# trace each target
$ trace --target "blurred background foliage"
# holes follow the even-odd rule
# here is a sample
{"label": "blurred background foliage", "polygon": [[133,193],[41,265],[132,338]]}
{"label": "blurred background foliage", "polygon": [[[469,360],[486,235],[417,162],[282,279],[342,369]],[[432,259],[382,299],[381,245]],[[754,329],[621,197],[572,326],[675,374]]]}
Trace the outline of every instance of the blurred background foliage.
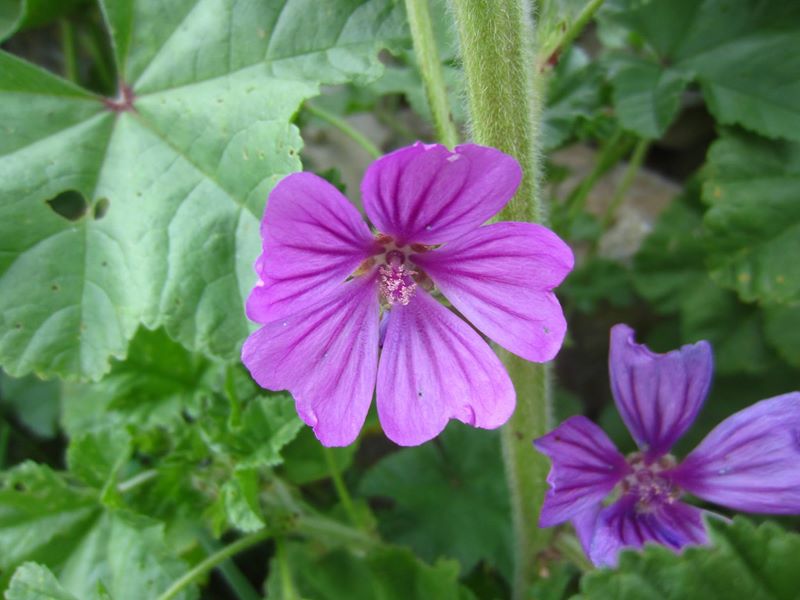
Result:
{"label": "blurred background foliage", "polygon": [[[358,179],[375,153],[433,136],[402,3],[397,0],[278,0],[271,2],[116,0],[0,0],[0,509],[0,588],[10,600],[114,598],[459,599],[508,598],[511,565],[509,509],[497,434],[452,424],[440,438],[418,448],[398,449],[384,439],[374,413],[354,446],[324,450],[296,417],[290,396],[258,390],[236,359],[249,328],[242,310],[258,248],[257,224],[268,191],[281,176],[301,168],[321,174],[358,201]],[[538,3],[536,69],[543,92],[542,153],[553,226],[576,250],[577,267],[559,291],[570,324],[569,338],[556,362],[556,418],[584,413],[602,424],[623,451],[633,448],[611,400],[606,367],[609,327],[625,321],[656,351],[707,338],[715,347],[716,375],[707,405],[677,451],[684,454],[720,420],[757,400],[798,388],[800,367],[800,3],[775,0],[546,0]],[[661,548],[624,556],[618,571],[590,572],[569,529],[560,530],[547,554],[534,598],[797,598],[798,520],[784,517],[758,526],[755,518],[714,525],[715,546],[675,556]],[[457,49],[444,0],[432,0],[434,23],[454,119],[469,139]]]}

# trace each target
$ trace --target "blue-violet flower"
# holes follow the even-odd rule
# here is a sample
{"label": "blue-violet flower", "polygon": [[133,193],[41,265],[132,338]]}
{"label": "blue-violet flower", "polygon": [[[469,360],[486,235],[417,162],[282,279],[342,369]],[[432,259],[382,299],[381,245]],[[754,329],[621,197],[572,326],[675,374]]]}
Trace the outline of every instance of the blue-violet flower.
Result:
{"label": "blue-violet flower", "polygon": [[[680,501],[684,492],[731,509],[757,513],[790,514],[800,513],[800,393],[795,392],[763,400],[727,418],[707,435],[700,445],[680,463],[668,452],[694,421],[709,390],[713,368],[711,346],[703,341],[660,355],[635,342],[633,330],[621,323],[611,329],[609,365],[612,390],[618,411],[640,450],[626,457],[620,454],[606,434],[587,418],[576,415],[534,442],[535,447],[550,458],[553,465],[547,480],[550,485],[539,519],[542,528],[571,521],[588,556],[597,566],[614,566],[622,548],[640,548],[649,541],[679,550],[688,544],[707,544],[708,536],[703,517],[705,511]],[[603,501],[609,496],[616,499],[606,506]]]}

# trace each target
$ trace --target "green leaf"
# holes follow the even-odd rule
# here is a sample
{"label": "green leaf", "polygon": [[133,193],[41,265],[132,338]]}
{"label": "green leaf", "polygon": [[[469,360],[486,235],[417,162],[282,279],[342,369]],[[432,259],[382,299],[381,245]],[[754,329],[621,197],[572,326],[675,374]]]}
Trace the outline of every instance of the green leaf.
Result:
{"label": "green leaf", "polygon": [[293,400],[286,394],[276,394],[271,396],[257,396],[250,401],[242,415],[240,424],[234,425],[220,418],[222,408],[219,403],[208,408],[215,413],[212,418],[204,419],[199,423],[203,430],[203,434],[210,446],[226,453],[235,463],[237,470],[244,469],[271,467],[281,464],[283,460],[280,452],[285,445],[292,441],[303,425],[297,416]]}
{"label": "green leaf", "polygon": [[0,0],[0,41],[5,40],[19,30],[28,27],[35,27],[53,21],[60,16],[67,14],[81,4],[85,0]]}
{"label": "green leaf", "polygon": [[0,569],[10,569],[27,559],[50,565],[57,564],[69,555],[85,532],[97,518],[99,506],[96,501],[96,491],[69,486],[62,476],[47,467],[28,462],[0,475]]}
{"label": "green leaf", "polygon": [[[165,4],[156,0],[126,0],[101,4],[111,32],[121,84],[118,99],[101,99],[10,55],[0,52],[0,196],[11,199],[0,207],[0,363],[13,376],[32,372],[74,379],[97,379],[109,370],[109,357],[124,357],[137,326],[165,327],[170,336],[189,348],[211,356],[232,359],[249,330],[242,306],[255,278],[251,268],[260,248],[258,225],[268,191],[284,175],[299,169],[300,136],[290,121],[302,101],[318,93],[320,84],[372,78],[382,72],[376,50],[406,37],[401,7],[391,0],[339,0],[322,4],[309,0],[230,4],[221,0],[182,0]],[[59,210],[68,200],[79,210]]]}
{"label": "green leaf", "polygon": [[800,144],[767,141],[753,136],[728,133],[714,143],[709,152],[702,198],[710,205],[704,220],[710,238],[712,275],[721,285],[734,289],[745,302],[759,301],[774,304],[800,301],[800,253],[800,173]]}
{"label": "green leaf", "polygon": [[702,598],[706,600],[728,600],[732,598],[747,598],[751,600],[794,600],[800,587],[800,572],[797,568],[796,558],[800,553],[800,534],[786,532],[771,522],[757,526],[738,516],[731,525],[717,520],[709,520],[713,543],[711,547],[692,547],[678,555],[663,547],[649,546],[643,553],[627,552],[621,556],[619,568],[612,570],[603,569],[589,573],[582,579],[580,600],[683,600],[689,598]]}
{"label": "green leaf", "polygon": [[708,278],[703,263],[706,251],[702,221],[702,208],[699,201],[697,190],[691,188],[682,196],[675,199],[661,215],[654,229],[644,240],[634,259],[634,282],[637,292],[651,302],[660,313],[671,313],[677,311],[688,294]]}
{"label": "green leaf", "polygon": [[427,561],[446,556],[458,559],[465,571],[469,571],[478,561],[483,560],[499,569],[508,577],[511,567],[511,546],[510,511],[499,446],[499,437],[492,432],[478,431],[454,422],[434,443],[399,451],[382,460],[365,475],[360,488],[363,494],[391,498],[394,507],[379,514],[379,523],[382,533],[393,542],[410,546]]}
{"label": "green leaf", "polygon": [[[108,595],[115,600],[139,600],[143,598],[155,598],[186,571],[186,565],[169,551],[163,541],[163,525],[148,519],[123,513],[107,513],[101,517],[71,554],[59,571],[59,578],[64,587],[80,598],[90,597],[101,583],[108,591]],[[175,597],[184,600],[189,600],[197,597],[196,589],[191,586]]]}
{"label": "green leaf", "polygon": [[257,470],[253,468],[234,472],[231,478],[222,485],[216,503],[209,508],[208,514],[212,522],[212,532],[217,538],[227,529],[229,524],[242,532],[252,532],[261,529],[266,525],[259,499],[259,478]]}
{"label": "green leaf", "polygon": [[75,596],[64,589],[50,570],[43,566],[35,563],[25,563],[16,570],[5,596],[6,600],[78,600]]}
{"label": "green leaf", "polygon": [[101,490],[110,485],[114,486],[116,479],[116,474],[129,458],[131,451],[131,439],[125,430],[114,428],[91,433],[82,434],[71,441],[67,454],[67,464],[70,472],[78,477],[87,485]]}
{"label": "green leaf", "polygon": [[[186,570],[184,564],[169,552],[163,541],[163,526],[153,520],[117,511],[105,511],[99,502],[97,490],[71,485],[63,474],[56,473],[44,466],[26,463],[0,476],[0,569],[9,570],[26,561],[35,561],[53,569],[65,590],[81,599],[94,597],[99,584],[105,587],[114,600],[138,600],[143,597],[154,598]],[[192,588],[180,597],[186,600],[197,596]]]}
{"label": "green leaf", "polygon": [[[306,546],[298,544],[286,544],[286,560],[292,576],[296,594],[303,598],[318,600],[449,600],[474,600],[474,595],[458,584],[458,564],[452,561],[439,561],[432,567],[421,562],[408,550],[386,547],[375,550],[365,557],[358,557],[343,549],[318,556],[313,555]],[[268,597],[283,598],[288,597],[286,581],[282,577],[286,570],[279,567],[278,560],[274,558],[267,584]]]}
{"label": "green leaf", "polygon": [[141,327],[131,342],[127,359],[115,362],[110,373],[99,382],[91,384],[64,384],[62,422],[68,434],[73,436],[103,428],[117,428],[133,425],[144,428],[160,426],[174,429],[183,424],[182,410],[196,410],[199,402],[210,393],[209,389],[219,376],[219,370],[202,356],[188,352],[179,344],[171,340],[163,330],[150,331]]}
{"label": "green leaf", "polygon": [[543,143],[546,149],[551,150],[563,145],[574,133],[579,121],[592,119],[602,105],[601,88],[602,81],[600,68],[584,52],[577,48],[573,48],[561,58],[548,80],[547,101],[543,112],[542,129]]}
{"label": "green leaf", "polygon": [[[800,105],[792,100],[800,96],[800,38],[796,33],[800,24],[800,4],[775,0],[756,2],[733,0],[654,0],[644,3],[639,0],[617,0],[606,4],[599,16],[605,30],[623,27],[637,42],[644,42],[644,53],[655,58],[646,60],[646,67],[635,70],[615,82],[617,105],[621,118],[643,134],[662,131],[676,103],[676,95],[689,79],[698,80],[712,114],[722,124],[738,124],[767,136],[800,140]],[[642,111],[648,97],[662,109]],[[621,36],[616,34],[602,37],[619,41]],[[637,106],[630,113],[631,103]]]}
{"label": "green leaf", "polygon": [[[315,436],[311,428],[303,427],[295,439],[283,450],[284,462],[282,469],[287,479],[298,485],[302,485],[330,477],[330,471],[325,457],[324,450]],[[342,472],[349,468],[352,463],[355,453],[358,448],[358,442],[345,447],[328,448],[338,469]]]}
{"label": "green leaf", "polygon": [[687,291],[681,307],[681,327],[682,339],[693,342],[702,339],[710,341],[713,347],[715,371],[723,374],[752,373],[762,372],[769,367],[772,355],[765,343],[761,313],[756,306],[742,304],[733,293],[719,287],[708,278]]}
{"label": "green leaf", "polygon": [[0,371],[0,407],[7,407],[12,410],[23,424],[38,436],[46,438],[56,437],[60,407],[59,404],[60,386],[57,381],[43,381],[33,376],[26,377],[19,379],[13,378]]}
{"label": "green leaf", "polygon": [[767,340],[778,352],[785,361],[796,367],[800,367],[800,305],[792,305],[790,306],[768,306],[763,309],[765,325],[765,333]]}
{"label": "green leaf", "polygon": [[614,307],[622,308],[630,306],[634,301],[630,270],[618,262],[602,258],[593,258],[588,260],[574,271],[561,289],[561,294],[578,310],[585,313],[593,313],[599,305],[604,303]]}
{"label": "green leaf", "polygon": [[681,104],[681,97],[691,78],[689,73],[675,69],[665,69],[663,65],[644,59],[620,56],[614,59],[611,64],[611,79],[613,87],[613,99],[618,117],[623,127],[634,132],[643,138],[652,139],[661,138],[677,115]]}

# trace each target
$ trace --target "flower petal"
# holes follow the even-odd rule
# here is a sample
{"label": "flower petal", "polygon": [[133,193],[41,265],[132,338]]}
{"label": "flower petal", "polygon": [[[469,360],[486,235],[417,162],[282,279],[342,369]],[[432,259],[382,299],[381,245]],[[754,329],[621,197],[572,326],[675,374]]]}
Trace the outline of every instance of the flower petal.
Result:
{"label": "flower petal", "polygon": [[411,260],[422,268],[459,311],[486,335],[508,350],[530,361],[544,362],[553,358],[561,347],[566,330],[566,323],[562,309],[552,289],[560,284],[574,264],[572,251],[556,234],[543,226],[530,223],[502,222],[478,228],[432,252],[412,255]]}
{"label": "flower petal", "polygon": [[469,144],[457,146],[453,152],[441,145],[425,145],[418,142],[412,146],[400,149],[381,158],[370,165],[362,182],[362,198],[367,215],[377,229],[395,238],[400,246],[408,243],[439,244],[455,239],[482,224],[502,209],[514,194],[521,180],[522,171],[515,159],[493,148]]}
{"label": "flower petal", "polygon": [[636,507],[637,502],[634,496],[626,495],[613,504],[602,510],[598,516],[594,536],[591,543],[590,558],[596,566],[613,566],[617,564],[619,552],[626,548],[642,548],[646,543],[651,542],[663,545],[677,551],[690,544],[700,545],[708,543],[708,534],[703,519],[704,511],[681,502],[665,503],[650,507],[646,512],[638,511]]}
{"label": "flower petal", "polygon": [[651,460],[668,452],[694,420],[704,401],[709,389],[713,367],[712,352],[709,344],[703,341],[663,354],[652,353],[646,346],[635,343],[634,332],[629,326],[621,324],[613,327],[611,331],[609,366],[612,390],[620,415],[637,443]]}
{"label": "flower petal", "polygon": [[729,417],[712,430],[694,451],[671,472],[671,477],[677,485],[705,500],[738,510],[763,513],[792,514],[800,513],[800,393],[795,392],[761,401]]}
{"label": "flower petal", "polygon": [[603,509],[602,503],[596,503],[579,513],[570,520],[575,530],[576,535],[587,557],[590,556],[592,543],[597,525],[597,520],[600,513]]}
{"label": "flower petal", "polygon": [[600,428],[586,417],[575,416],[568,419],[548,434],[534,441],[534,447],[551,459],[552,467],[547,478],[551,489],[547,492],[542,508],[539,521],[540,527],[548,527],[567,521],[593,505],[599,503],[629,471],[628,465],[613,443]]}
{"label": "flower petal", "polygon": [[378,359],[378,330],[379,308],[375,277],[362,276],[343,284],[323,302],[267,324],[248,337],[241,352],[243,362],[259,385],[270,390],[288,389],[295,398],[298,414],[305,423],[312,427],[319,440],[326,446],[341,446],[350,444],[357,436],[363,424],[373,395]]}
{"label": "flower petal", "polygon": [[515,403],[515,391],[506,370],[486,342],[468,325],[419,288],[408,305],[397,304],[391,309],[378,371],[377,392],[377,405],[380,421],[387,436],[400,445],[418,445],[434,437],[442,431],[451,417],[473,426],[490,429],[498,427],[506,422],[513,412]]}
{"label": "flower petal", "polygon": [[263,251],[255,266],[260,279],[247,301],[247,316],[255,322],[268,323],[317,302],[352,274],[364,260],[376,252],[374,238],[357,210],[337,189],[323,179],[310,173],[295,173],[284,178],[272,191],[261,224]]}

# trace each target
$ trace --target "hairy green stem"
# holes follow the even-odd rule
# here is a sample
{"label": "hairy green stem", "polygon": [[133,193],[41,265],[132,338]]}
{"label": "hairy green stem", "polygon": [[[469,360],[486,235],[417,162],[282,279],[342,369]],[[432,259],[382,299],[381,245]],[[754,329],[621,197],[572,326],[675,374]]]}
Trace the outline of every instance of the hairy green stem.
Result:
{"label": "hairy green stem", "polygon": [[316,105],[306,102],[304,106],[305,110],[310,114],[326,122],[339,130],[354,141],[374,159],[380,157],[383,153],[373,143],[360,132],[354,128],[342,118]]}
{"label": "hairy green stem", "polygon": [[270,538],[274,534],[271,529],[266,528],[245,536],[213,553],[196,565],[173,583],[166,591],[159,596],[157,600],[171,600],[187,587],[216,567],[238,553],[245,550]]}
{"label": "hairy green stem", "polygon": [[458,142],[458,134],[451,117],[447,93],[440,61],[433,30],[428,0],[406,0],[405,4],[415,52],[417,59],[438,140],[449,148],[453,148]]}
{"label": "hairy green stem", "polygon": [[346,486],[343,480],[334,456],[330,448],[324,446],[320,446],[324,455],[329,472],[338,496],[347,516],[353,525],[357,528],[361,528],[361,523],[359,517]]}
{"label": "hairy green stem", "polygon": [[[473,139],[478,143],[496,147],[515,157],[523,168],[523,180],[515,196],[499,216],[504,220],[545,222],[548,215],[541,193],[538,142],[540,112],[541,82],[535,69],[535,50],[532,12],[528,0],[452,0],[459,35]],[[515,567],[513,585],[513,599],[521,600],[538,574],[537,562],[540,553],[546,546],[551,536],[550,531],[540,529],[537,523],[539,510],[547,488],[546,477],[549,467],[546,458],[533,450],[531,440],[547,432],[549,415],[549,386],[547,366],[528,362],[501,350],[500,355],[510,374],[517,393],[517,409],[501,433],[504,462],[512,509]]]}
{"label": "hairy green stem", "polygon": [[516,195],[500,215],[501,219],[542,222],[546,220],[546,212],[538,194],[540,173],[539,156],[536,143],[539,131],[540,103],[540,82],[531,68],[535,54],[533,43],[533,22],[527,0],[452,0],[458,27],[462,60],[466,79],[466,91],[471,123],[471,133],[475,142],[493,146],[515,157],[523,168],[524,176]]}

